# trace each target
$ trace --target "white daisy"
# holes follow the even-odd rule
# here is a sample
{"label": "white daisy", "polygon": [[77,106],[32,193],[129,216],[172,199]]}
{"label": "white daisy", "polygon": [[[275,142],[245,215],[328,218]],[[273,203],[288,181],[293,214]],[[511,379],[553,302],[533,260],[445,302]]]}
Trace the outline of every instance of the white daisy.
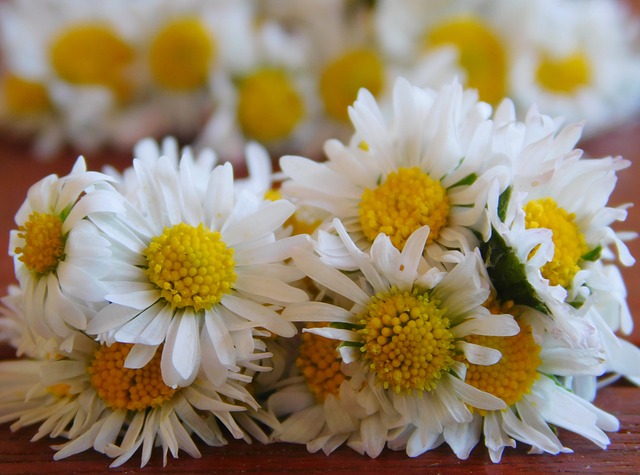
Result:
{"label": "white daisy", "polygon": [[[249,394],[241,381],[230,379],[217,386],[206,380],[196,379],[188,388],[172,389],[162,382],[160,367],[160,351],[141,368],[133,369],[124,368],[123,364],[133,345],[116,343],[110,346],[102,345],[77,332],[72,352],[61,352],[48,360],[21,360],[0,362],[0,379],[2,383],[0,393],[0,422],[14,421],[12,430],[39,423],[34,440],[47,436],[69,438],[68,442],[56,445],[54,459],[58,460],[92,448],[113,458],[112,467],[120,466],[141,449],[141,467],[149,461],[155,445],[161,446],[165,465],[168,451],[175,458],[182,449],[194,457],[199,457],[200,453],[192,438],[193,434],[209,445],[224,445],[226,441],[219,424],[225,427],[234,438],[242,438],[248,435],[236,420],[238,414],[258,411],[258,405]],[[278,424],[263,413],[256,418],[263,424]]]}
{"label": "white daisy", "polygon": [[361,247],[367,248],[380,232],[389,235],[395,246],[401,249],[411,233],[421,226],[430,225],[429,241],[451,246],[461,242],[465,249],[473,247],[476,241],[471,229],[488,236],[489,229],[485,206],[490,183],[502,172],[491,152],[491,108],[486,104],[477,102],[474,92],[464,90],[456,83],[444,87],[438,92],[413,87],[406,80],[398,79],[394,85],[393,118],[387,122],[370,92],[362,89],[349,113],[356,131],[348,146],[331,139],[324,145],[329,162],[319,163],[301,157],[285,156],[280,161],[283,172],[291,178],[282,185],[283,194],[301,203],[318,207],[339,218]]}
{"label": "white daisy", "polygon": [[276,155],[287,149],[299,149],[306,141],[312,132],[312,118],[317,113],[312,86],[308,78],[307,63],[310,59],[307,42],[300,35],[284,30],[277,22],[267,20],[251,29],[244,41],[246,47],[244,63],[225,76],[216,76],[212,82],[211,87],[215,108],[203,129],[197,143],[201,146],[214,147],[224,158],[237,162],[241,156],[245,143],[252,140],[260,142]]}
{"label": "white daisy", "polygon": [[47,0],[36,5],[25,2],[5,2],[0,10],[0,18],[5,60],[9,74],[20,81],[18,92],[25,93],[43,107],[31,111],[40,115],[32,121],[37,128],[36,147],[43,153],[52,153],[67,141],[86,150],[112,140],[112,129],[122,117],[121,106],[132,100],[136,87],[135,60],[140,38],[141,11],[138,4],[119,0],[98,6],[91,6],[82,1],[72,0],[53,1]]}
{"label": "white daisy", "polygon": [[95,214],[108,215],[123,210],[121,197],[111,187],[109,177],[101,173],[87,171],[84,158],[80,157],[69,174],[65,176],[49,175],[31,186],[26,199],[16,214],[15,219],[17,229],[10,231],[9,254],[13,256],[16,276],[24,293],[24,307],[30,330],[45,338],[55,335],[62,337],[69,335],[72,328],[85,330],[87,318],[104,299],[105,287],[98,281],[104,274],[103,260],[109,253],[104,239],[98,238],[92,241],[91,225],[85,218]]}
{"label": "white daisy", "polygon": [[[603,354],[597,351],[572,348],[556,335],[565,329],[557,327],[551,318],[530,308],[515,306],[508,311],[515,316],[521,331],[516,335],[507,337],[468,337],[466,341],[500,350],[502,356],[499,362],[490,366],[468,365],[465,381],[475,387],[500,397],[508,405],[507,409],[500,411],[474,410],[473,420],[462,424],[453,424],[444,429],[444,438],[460,458],[466,459],[482,434],[493,463],[499,462],[505,447],[515,447],[517,441],[531,445],[531,453],[547,452],[554,454],[572,451],[562,444],[554,427],[560,427],[584,436],[602,448],[609,444],[609,439],[603,431],[617,431],[620,425],[615,417],[599,409],[576,395],[560,381],[579,375],[597,375],[603,371]],[[587,320],[573,318],[573,330],[577,332],[589,332]]]}
{"label": "white daisy", "polygon": [[[422,227],[412,234],[402,252],[398,251],[387,236],[377,236],[369,254],[358,250],[339,220],[334,220],[334,227],[361,275],[351,277],[306,251],[301,250],[294,255],[294,263],[314,281],[351,302],[346,308],[328,303],[314,302],[290,305],[284,310],[283,317],[294,321],[329,322],[328,328],[307,328],[309,332],[341,342],[340,355],[345,363],[358,363],[359,367],[349,373],[356,392],[364,386],[368,387],[364,408],[367,415],[377,413],[376,423],[361,429],[360,452],[379,454],[379,444],[411,424],[415,425],[408,453],[413,456],[433,448],[446,425],[473,419],[467,405],[498,409],[504,408],[503,402],[464,383],[465,365],[456,360],[457,355],[464,355],[480,365],[493,364],[501,357],[498,351],[463,341],[467,335],[512,335],[519,330],[511,316],[490,314],[483,304],[489,296],[489,287],[479,253],[448,252],[435,268],[421,258],[429,227]],[[315,408],[316,415],[323,410]]]}
{"label": "white daisy", "polygon": [[277,240],[274,233],[294,211],[293,205],[285,200],[267,201],[250,193],[235,193],[232,168],[229,163],[215,167],[208,176],[206,188],[201,190],[196,186],[203,178],[193,178],[193,160],[182,160],[177,168],[170,158],[162,156],[155,160],[134,160],[138,194],[126,206],[126,212],[116,217],[96,217],[93,221],[111,247],[112,256],[105,264],[111,271],[103,280],[108,289],[105,297],[110,303],[91,318],[86,331],[109,343],[115,341],[137,344],[127,362],[127,367],[137,367],[144,364],[160,344],[164,344],[162,363],[163,379],[171,387],[188,385],[196,376],[201,366],[205,374],[216,384],[222,384],[231,372],[239,372],[239,366],[253,367],[254,349],[263,350],[265,345],[258,339],[265,334],[260,328],[279,335],[291,336],[296,332],[295,327],[281,318],[277,311],[287,303],[307,300],[306,293],[287,284],[299,278],[301,273],[284,263],[294,245],[305,241],[303,236]]}
{"label": "white daisy", "polygon": [[192,0],[178,2],[158,1],[142,3],[143,18],[139,26],[143,39],[139,54],[139,75],[143,84],[139,91],[137,100],[116,125],[114,134],[118,142],[131,145],[145,136],[175,135],[186,141],[194,140],[210,116],[217,108],[212,84],[225,81],[252,60],[251,41],[256,16],[254,1],[242,0],[235,2]]}
{"label": "white daisy", "polygon": [[536,2],[520,2],[514,6],[513,22],[504,26],[511,29],[512,46],[514,50],[509,93],[522,113],[534,102],[547,114],[564,116],[568,121],[586,120],[585,134],[591,135],[620,123],[638,111],[640,102],[640,49],[638,45],[640,25],[624,3],[601,0],[590,0],[582,2],[545,0]]}
{"label": "white daisy", "polygon": [[[576,124],[561,128],[549,117],[538,113],[534,107],[530,110],[525,123],[515,122],[513,107],[509,101],[505,101],[496,113],[495,151],[504,154],[511,162],[511,176],[508,182],[497,185],[490,194],[488,206],[494,233],[483,247],[483,253],[489,261],[489,272],[498,291],[505,300],[512,299],[519,303],[536,306],[541,302],[548,306],[554,306],[553,301],[580,304],[592,293],[587,284],[593,267],[590,262],[614,255],[610,248],[615,247],[623,265],[631,265],[634,261],[623,242],[609,226],[616,221],[623,221],[627,214],[624,206],[616,208],[607,207],[607,202],[616,182],[616,172],[629,166],[629,162],[619,157],[608,157],[597,159],[583,159],[581,150],[574,148],[581,132],[581,126]],[[506,280],[504,271],[521,273],[518,279],[512,272]]]}
{"label": "white daisy", "polygon": [[[466,87],[477,89],[481,100],[495,104],[507,95],[508,75],[510,64],[510,37],[506,35],[504,24],[514,20],[509,16],[509,1],[463,0],[446,1],[438,0],[381,0],[375,9],[376,34],[389,62],[393,62],[403,67],[412,81],[421,86],[440,87],[442,79],[449,80],[456,74]],[[439,74],[434,74],[434,68]]]}

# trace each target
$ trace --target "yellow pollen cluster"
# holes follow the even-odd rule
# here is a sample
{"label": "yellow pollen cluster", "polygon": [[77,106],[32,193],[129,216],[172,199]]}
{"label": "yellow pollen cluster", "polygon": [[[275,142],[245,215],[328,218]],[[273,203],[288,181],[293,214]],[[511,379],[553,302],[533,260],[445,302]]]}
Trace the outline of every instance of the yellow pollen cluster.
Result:
{"label": "yellow pollen cluster", "polygon": [[409,236],[417,229],[424,225],[430,225],[430,232],[427,244],[431,243],[438,237],[440,229],[446,225],[449,209],[449,201],[444,188],[439,181],[433,179],[418,168],[399,168],[397,171],[390,173],[382,184],[374,189],[366,189],[362,195],[359,207],[360,222],[363,232],[371,242],[381,233],[388,235],[396,248],[402,250]]}
{"label": "yellow pollen cluster", "polygon": [[468,342],[499,350],[502,354],[501,360],[492,365],[477,365],[469,363],[465,381],[476,388],[500,398],[510,407],[521,399],[523,395],[529,393],[532,386],[539,376],[537,369],[541,363],[541,359],[539,355],[541,348],[534,340],[530,326],[521,326],[520,332],[515,336],[505,337],[472,335],[465,338]]}
{"label": "yellow pollen cluster", "polygon": [[481,19],[470,16],[461,16],[446,21],[430,30],[424,41],[427,48],[451,45],[457,49],[459,65],[465,70],[467,77],[466,86],[477,89],[481,100],[491,103],[496,104],[506,95],[507,63],[505,50],[500,39]]}
{"label": "yellow pollen cluster", "polygon": [[50,51],[51,62],[58,75],[63,79],[73,84],[90,85],[103,85],[111,88],[120,99],[124,99],[130,92],[130,87],[124,79],[123,74],[134,58],[134,50],[109,27],[99,23],[95,24],[80,24],[70,28],[54,39]]}
{"label": "yellow pollen cluster", "polygon": [[60,383],[47,387],[47,392],[59,398],[68,397],[72,394],[70,392],[71,386],[64,383]]}
{"label": "yellow pollen cluster", "polygon": [[209,69],[215,54],[215,44],[200,20],[196,18],[182,18],[169,23],[160,31],[151,45],[150,54],[150,66],[152,74],[156,82],[163,87],[173,90],[192,90],[206,85],[209,73]]}
{"label": "yellow pollen cluster", "polygon": [[538,228],[546,228],[551,230],[553,234],[554,254],[553,259],[542,267],[542,275],[553,285],[560,285],[566,288],[570,286],[573,278],[580,268],[578,264],[581,258],[588,250],[588,246],[583,235],[575,222],[575,214],[560,208],[552,198],[545,198],[528,202],[524,208],[526,214],[525,225],[527,229]]}
{"label": "yellow pollen cluster", "polygon": [[366,88],[375,96],[382,90],[384,78],[384,67],[382,61],[375,51],[368,49],[355,49],[344,54],[328,65],[321,75],[320,80],[320,93],[326,113],[335,119],[342,121],[348,121],[348,108],[354,101],[360,88]]}
{"label": "yellow pollen cluster", "polygon": [[95,353],[94,358],[87,370],[90,376],[90,383],[107,406],[115,410],[125,410],[140,411],[161,406],[165,402],[171,399],[176,391],[163,383],[160,365],[162,346],[157,350],[155,355],[147,365],[139,369],[124,368],[124,362],[133,344],[115,343],[110,346],[102,345]]}
{"label": "yellow pollen cluster", "polygon": [[18,232],[17,236],[25,241],[24,247],[15,247],[15,254],[20,256],[17,258],[31,271],[37,274],[45,274],[55,270],[58,264],[64,255],[65,238],[62,234],[62,220],[59,216],[43,213],[33,212],[27,221],[23,225],[18,227]]}
{"label": "yellow pollen cluster", "polygon": [[315,396],[317,401],[322,402],[329,394],[338,395],[340,386],[345,377],[340,368],[341,364],[341,360],[339,352],[336,347],[338,343],[334,340],[310,333],[302,333],[302,341],[299,348],[296,360],[296,364],[305,378],[308,388]]}
{"label": "yellow pollen cluster", "polygon": [[144,253],[148,263],[147,272],[150,281],[160,289],[162,297],[174,308],[194,307],[194,311],[207,310],[220,301],[223,295],[231,291],[231,287],[237,277],[234,270],[233,249],[227,247],[222,240],[219,232],[209,230],[201,224],[197,227],[181,223],[165,229],[162,234],[153,238]]}
{"label": "yellow pollen cluster", "polygon": [[577,53],[561,58],[553,58],[549,56],[543,57],[537,69],[536,76],[538,83],[546,89],[555,93],[568,94],[573,94],[581,87],[589,84],[591,75],[589,61],[582,53]]}
{"label": "yellow pollen cluster", "polygon": [[241,80],[239,87],[238,108],[237,112],[238,120],[245,134],[250,137],[257,140],[267,142],[286,138],[294,129],[304,115],[304,104],[302,98],[289,77],[283,70],[266,68],[257,71],[251,75]]}
{"label": "yellow pollen cluster", "polygon": [[42,84],[10,74],[4,79],[3,86],[3,94],[6,106],[9,112],[15,114],[25,114],[36,113],[48,110],[51,106],[47,90]]}
{"label": "yellow pollen cluster", "polygon": [[445,316],[445,310],[440,308],[438,300],[432,299],[425,293],[401,291],[393,287],[389,292],[381,293],[372,298],[365,311],[358,315],[359,324],[364,328],[358,330],[363,342],[361,349],[365,362],[385,389],[391,389],[397,393],[415,391],[421,392],[435,389],[442,374],[450,369],[453,362],[453,335],[449,330],[450,322]]}

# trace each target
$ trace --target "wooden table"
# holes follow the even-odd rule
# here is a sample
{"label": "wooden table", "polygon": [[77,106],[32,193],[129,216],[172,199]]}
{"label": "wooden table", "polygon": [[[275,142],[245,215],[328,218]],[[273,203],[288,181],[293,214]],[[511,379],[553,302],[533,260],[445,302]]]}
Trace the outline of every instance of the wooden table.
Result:
{"label": "wooden table", "polygon": [[[161,468],[163,473],[277,473],[281,472],[380,473],[485,473],[494,474],[563,472],[568,473],[638,473],[640,466],[640,390],[622,382],[599,392],[596,404],[617,416],[621,423],[620,432],[610,434],[611,444],[606,452],[581,437],[561,430],[561,441],[574,450],[574,454],[531,456],[526,453],[527,447],[520,443],[518,449],[506,449],[501,465],[492,464],[484,447],[477,447],[467,461],[461,461],[445,446],[414,459],[408,458],[405,453],[386,450],[374,461],[343,446],[329,457],[322,454],[308,454],[305,447],[290,444],[252,445],[232,440],[227,447],[214,448],[199,444],[203,458],[194,459],[182,452],[179,460],[171,459],[163,470],[160,452],[156,449],[149,464],[143,469],[139,469],[139,454],[122,467],[108,470],[110,459],[92,450],[58,462],[52,462],[51,440],[29,441],[35,430],[29,427],[12,434],[7,425],[0,425],[0,474],[35,473],[57,473],[158,472]],[[0,137],[0,251],[0,290],[4,293],[6,286],[14,281],[12,263],[7,254],[9,230],[14,227],[13,216],[25,197],[28,186],[49,173],[67,174],[78,154],[70,149],[61,153],[52,161],[39,163],[24,144]],[[611,206],[633,201],[640,204],[640,117],[622,127],[579,144],[591,156],[621,155],[635,163],[631,168],[620,173],[618,185],[610,201]],[[640,265],[622,270],[629,292],[629,305],[637,318],[640,313]],[[103,164],[109,163],[121,169],[130,164],[129,154],[102,152],[85,155],[90,169],[99,170]],[[629,218],[616,229],[640,231],[640,208],[629,209]],[[628,244],[634,256],[640,257],[640,240],[636,240]],[[0,358],[12,358],[11,348],[0,346]],[[630,338],[640,345],[640,323]]]}

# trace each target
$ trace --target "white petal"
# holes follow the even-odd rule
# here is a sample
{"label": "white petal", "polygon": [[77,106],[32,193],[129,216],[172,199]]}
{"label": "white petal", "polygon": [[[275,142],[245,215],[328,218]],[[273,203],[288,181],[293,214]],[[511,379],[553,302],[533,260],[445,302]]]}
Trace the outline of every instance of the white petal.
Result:
{"label": "white petal", "polygon": [[290,337],[296,334],[295,326],[273,310],[249,300],[239,298],[231,294],[227,294],[222,299],[221,304],[241,317],[255,323],[257,326],[261,326],[281,336]]}
{"label": "white petal", "polygon": [[296,252],[293,257],[295,265],[304,273],[320,284],[344,296],[354,302],[364,305],[369,301],[369,297],[359,286],[338,270],[329,267],[307,252]]}
{"label": "white petal", "polygon": [[303,302],[308,300],[308,296],[303,290],[290,286],[283,282],[274,278],[248,274],[238,273],[238,278],[234,284],[235,288],[248,294],[268,298],[268,301],[276,303]]}
{"label": "white petal", "polygon": [[342,322],[353,323],[354,319],[353,313],[341,307],[322,302],[307,302],[299,304],[293,304],[286,306],[282,313],[282,317],[289,321],[298,322]]}
{"label": "white petal", "polygon": [[137,369],[142,368],[148,364],[154,356],[159,345],[149,345],[135,344],[131,349],[125,360],[124,367]]}
{"label": "white petal", "polygon": [[88,323],[86,328],[86,332],[91,335],[96,335],[104,333],[119,327],[133,318],[139,313],[139,310],[115,304],[110,304],[105,307],[96,314]]}
{"label": "white petal", "polygon": [[198,317],[194,314],[187,311],[175,314],[169,328],[163,351],[161,362],[162,374],[166,385],[173,387],[186,386],[195,378],[200,362],[200,342],[198,326]]}
{"label": "white petal", "polygon": [[469,318],[453,328],[457,338],[461,338],[472,334],[492,336],[512,336],[518,334],[520,329],[517,323],[512,316],[507,314],[502,315],[486,314],[475,317]]}
{"label": "white petal", "polygon": [[498,362],[501,358],[501,352],[495,349],[486,347],[479,345],[470,343],[463,341],[456,341],[456,348],[463,351],[465,357],[470,363],[478,365],[492,365]]}

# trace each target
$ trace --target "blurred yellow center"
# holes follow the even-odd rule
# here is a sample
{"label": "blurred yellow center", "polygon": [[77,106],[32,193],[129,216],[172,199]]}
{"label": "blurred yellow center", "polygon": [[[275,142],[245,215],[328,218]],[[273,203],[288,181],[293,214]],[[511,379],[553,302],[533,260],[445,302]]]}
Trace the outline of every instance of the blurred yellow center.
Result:
{"label": "blurred yellow center", "polygon": [[418,168],[400,168],[388,175],[384,183],[374,189],[366,189],[363,194],[359,206],[359,217],[363,232],[371,242],[381,233],[388,235],[395,247],[401,250],[404,246],[409,236],[417,229],[424,225],[430,225],[428,244],[437,239],[440,229],[445,226],[449,212],[449,201],[444,188],[439,181],[433,179]]}
{"label": "blurred yellow center", "polygon": [[241,81],[239,86],[238,109],[237,113],[239,122],[245,134],[255,140],[267,142],[285,138],[291,133],[304,115],[304,104],[302,99],[291,80],[283,71],[276,69],[261,69]]}
{"label": "blurred yellow center", "polygon": [[152,74],[156,82],[167,89],[176,90],[192,90],[206,85],[209,74],[209,69],[216,52],[215,44],[200,20],[196,18],[182,18],[169,23],[158,33],[151,46],[150,55],[150,65]]}
{"label": "blurred yellow center", "polygon": [[219,232],[209,230],[201,224],[197,227],[182,223],[166,228],[161,235],[154,237],[144,253],[148,264],[147,273],[149,280],[160,289],[162,297],[174,308],[192,307],[196,311],[207,310],[220,301],[224,294],[229,293],[237,277],[234,270],[233,249],[226,246]]}
{"label": "blurred yellow center", "polygon": [[575,214],[560,208],[552,198],[537,199],[527,203],[524,208],[526,214],[525,225],[527,229],[540,228],[551,229],[553,236],[554,252],[553,259],[542,267],[542,275],[553,285],[560,285],[566,288],[570,286],[575,274],[580,270],[579,263],[581,257],[589,250],[584,236],[575,222]]}
{"label": "blurred yellow center", "polygon": [[301,342],[296,360],[296,364],[305,378],[306,383],[309,389],[314,395],[317,401],[322,402],[329,394],[338,395],[340,386],[345,377],[340,368],[341,364],[341,360],[336,341],[331,339],[320,336],[310,333],[302,333]]}
{"label": "blurred yellow center", "polygon": [[378,294],[371,299],[364,312],[358,315],[358,320],[363,329],[358,330],[363,342],[361,349],[364,361],[385,389],[390,389],[396,392],[429,391],[435,389],[442,374],[451,368],[453,361],[453,336],[449,329],[450,323],[438,301],[430,298],[427,293],[401,291],[394,287],[390,291]]}
{"label": "blurred yellow center", "polygon": [[375,51],[368,49],[359,49],[349,51],[330,63],[322,73],[320,79],[320,94],[327,114],[336,119],[343,121],[348,121],[348,107],[355,101],[359,88],[366,88],[375,96],[382,90],[384,78],[384,66],[380,58]]}
{"label": "blurred yellow center", "polygon": [[18,227],[18,237],[24,240],[24,246],[15,248],[15,254],[20,256],[17,258],[31,271],[37,274],[45,274],[55,270],[58,264],[64,255],[65,239],[62,233],[62,219],[58,216],[37,212],[33,212],[28,219],[23,225]]}
{"label": "blurred yellow center", "polygon": [[[289,217],[282,227],[292,227],[292,235],[308,234],[312,234],[322,222],[322,219],[317,215],[321,212],[315,208],[313,208],[303,205],[298,205],[294,214]],[[265,194],[264,198],[273,201],[280,199],[282,199],[282,195],[278,189],[270,189]]]}
{"label": "blurred yellow center", "polygon": [[131,91],[123,77],[123,73],[134,57],[134,50],[107,25],[97,24],[83,24],[72,27],[63,32],[53,40],[50,51],[52,66],[61,78],[71,83],[81,85],[99,85],[110,87],[121,100]]}
{"label": "blurred yellow center", "polygon": [[467,72],[467,87],[478,89],[480,100],[494,104],[498,102],[505,96],[507,71],[505,51],[500,39],[481,19],[471,16],[453,18],[438,25],[428,32],[425,38],[425,46],[428,48],[451,45],[457,49],[460,66]]}
{"label": "blurred yellow center", "polygon": [[138,369],[124,368],[124,362],[133,344],[114,343],[110,346],[103,345],[95,352],[93,360],[88,368],[91,384],[99,396],[109,408],[116,410],[142,411],[151,408],[159,407],[174,396],[176,390],[164,384],[162,378],[160,364],[162,352],[160,348],[149,362],[142,368]]}
{"label": "blurred yellow center", "polygon": [[49,110],[51,105],[46,88],[42,84],[10,74],[3,80],[3,93],[8,111],[13,114],[27,114],[43,112]]}
{"label": "blurred yellow center", "polygon": [[477,365],[469,363],[465,381],[476,388],[500,398],[509,406],[521,400],[524,394],[529,393],[533,384],[540,377],[537,368],[541,363],[540,352],[541,348],[535,341],[530,327],[525,325],[520,327],[520,331],[517,335],[506,337],[471,335],[466,338],[467,342],[499,350],[502,354],[501,360],[492,365]]}
{"label": "blurred yellow center", "polygon": [[574,93],[581,87],[589,84],[591,75],[590,66],[587,58],[582,53],[577,53],[561,58],[553,58],[547,55],[543,58],[538,67],[536,75],[538,83],[547,90],[557,93],[564,94],[570,94]]}

